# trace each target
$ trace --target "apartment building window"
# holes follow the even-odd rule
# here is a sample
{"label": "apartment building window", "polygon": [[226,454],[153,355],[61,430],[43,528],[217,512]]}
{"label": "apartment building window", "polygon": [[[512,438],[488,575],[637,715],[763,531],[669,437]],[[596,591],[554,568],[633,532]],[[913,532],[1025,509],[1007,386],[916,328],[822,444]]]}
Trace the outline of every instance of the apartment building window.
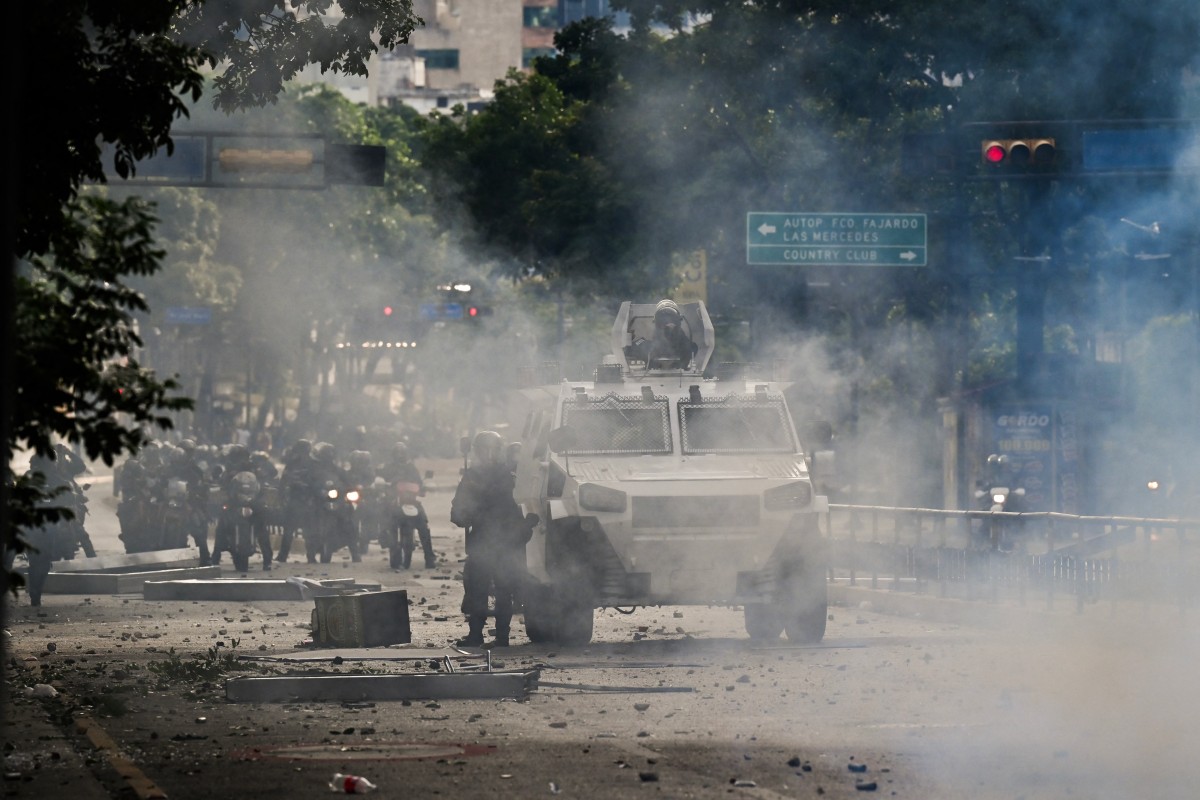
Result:
{"label": "apartment building window", "polygon": [[553,57],[557,51],[553,48],[523,48],[522,55],[522,68],[529,68],[533,66],[533,62],[536,58],[544,56]]}
{"label": "apartment building window", "polygon": [[426,69],[459,70],[459,49],[417,49],[415,54],[425,60]]}
{"label": "apartment building window", "polygon": [[523,26],[529,28],[558,28],[558,11],[556,7],[550,6],[523,6]]}

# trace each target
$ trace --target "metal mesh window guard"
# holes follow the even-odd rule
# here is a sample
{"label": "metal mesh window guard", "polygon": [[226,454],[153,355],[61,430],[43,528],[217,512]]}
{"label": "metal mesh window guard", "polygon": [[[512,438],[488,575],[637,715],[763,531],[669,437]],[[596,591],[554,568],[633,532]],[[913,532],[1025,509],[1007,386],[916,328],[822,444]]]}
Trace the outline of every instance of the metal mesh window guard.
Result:
{"label": "metal mesh window guard", "polygon": [[783,398],[778,396],[756,397],[729,396],[731,397],[694,401],[681,401],[679,405],[682,451],[687,454],[793,453],[797,451]]}
{"label": "metal mesh window guard", "polygon": [[575,432],[575,443],[569,452],[578,455],[643,455],[670,454],[672,450],[668,400],[664,397],[649,401],[640,397],[626,397],[610,394],[602,398],[578,400],[564,404],[562,421]]}

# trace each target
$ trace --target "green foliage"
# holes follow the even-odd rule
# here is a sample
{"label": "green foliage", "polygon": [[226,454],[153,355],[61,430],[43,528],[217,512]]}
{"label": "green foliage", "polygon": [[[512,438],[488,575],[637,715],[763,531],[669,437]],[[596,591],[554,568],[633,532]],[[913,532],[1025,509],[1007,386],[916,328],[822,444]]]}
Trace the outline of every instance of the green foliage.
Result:
{"label": "green foliage", "polygon": [[193,653],[186,659],[172,647],[168,650],[166,660],[148,662],[147,668],[157,679],[159,689],[171,686],[185,686],[198,693],[204,684],[212,684],[224,679],[232,672],[265,671],[260,667],[241,660],[236,652],[240,639],[231,639],[229,648],[213,646],[202,653]]}
{"label": "green foliage", "polygon": [[111,463],[117,453],[136,448],[144,441],[143,424],[169,426],[169,419],[156,412],[189,407],[186,399],[169,397],[174,381],[160,382],[129,356],[141,343],[132,314],[146,309],[142,295],[122,283],[126,275],[146,276],[155,272],[162,254],[152,240],[153,217],[144,203],[133,198],[121,203],[87,195],[75,202],[48,254],[32,258],[29,269],[16,277],[16,372],[24,378],[16,399],[12,432],[15,439],[38,452],[50,452],[56,437],[81,444],[89,457]]}

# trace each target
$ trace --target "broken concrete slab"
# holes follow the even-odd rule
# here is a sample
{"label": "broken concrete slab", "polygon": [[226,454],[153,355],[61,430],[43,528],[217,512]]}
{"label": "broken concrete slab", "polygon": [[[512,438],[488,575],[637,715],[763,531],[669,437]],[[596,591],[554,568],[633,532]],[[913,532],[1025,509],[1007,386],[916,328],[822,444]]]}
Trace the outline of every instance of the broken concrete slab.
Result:
{"label": "broken concrete slab", "polygon": [[50,570],[55,573],[79,572],[90,573],[106,573],[137,572],[194,567],[199,567],[200,563],[198,550],[191,548],[176,549],[114,555],[109,554],[88,558],[54,561]]}
{"label": "broken concrete slab", "polygon": [[51,572],[47,577],[43,591],[47,593],[60,594],[113,594],[142,593],[145,582],[185,579],[210,579],[220,577],[220,566],[209,566],[139,572],[95,573],[69,572],[59,573]]}
{"label": "broken concrete slab", "polygon": [[538,687],[539,670],[511,672],[482,672],[399,674],[389,675],[325,675],[233,678],[226,682],[226,698],[234,702],[359,702],[363,701],[524,698]]}
{"label": "broken concrete slab", "polygon": [[243,654],[238,656],[239,660],[296,663],[358,661],[419,661],[440,660],[446,657],[454,659],[486,659],[488,651],[473,652],[450,647],[444,648],[418,647],[379,647],[377,648],[328,648],[297,650],[267,655]]}
{"label": "broken concrete slab", "polygon": [[247,601],[305,601],[317,596],[327,596],[374,590],[379,589],[379,584],[358,584],[352,579],[343,579],[316,581],[307,579],[290,578],[282,579],[197,579],[158,581],[148,581],[144,584],[143,593],[144,600],[178,600]]}
{"label": "broken concrete slab", "polygon": [[405,647],[401,648],[322,648],[318,650],[295,651],[272,655],[242,654],[237,657],[243,661],[302,664],[324,663],[341,664],[348,662],[395,662],[412,661],[435,662],[441,665],[447,673],[462,671],[492,671],[491,650],[485,650],[472,652],[456,648]]}

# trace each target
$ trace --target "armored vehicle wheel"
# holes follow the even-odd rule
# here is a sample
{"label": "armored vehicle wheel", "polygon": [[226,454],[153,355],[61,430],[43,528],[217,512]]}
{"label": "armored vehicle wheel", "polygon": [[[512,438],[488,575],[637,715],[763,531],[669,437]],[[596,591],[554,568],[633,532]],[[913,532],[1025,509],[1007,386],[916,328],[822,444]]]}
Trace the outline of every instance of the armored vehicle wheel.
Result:
{"label": "armored vehicle wheel", "polygon": [[778,638],[785,628],[785,619],[776,605],[766,604],[747,604],[744,608],[744,616],[745,628],[749,636],[753,639],[773,640]]}
{"label": "armored vehicle wheel", "polygon": [[826,603],[806,609],[793,612],[784,623],[788,639],[793,642],[802,643],[817,643],[821,641],[825,633],[828,614]]}
{"label": "armored vehicle wheel", "polygon": [[818,564],[807,565],[796,572],[788,583],[786,595],[783,600],[783,618],[788,640],[799,643],[819,643],[825,634],[828,613],[827,584],[824,569]]}
{"label": "armored vehicle wheel", "polygon": [[593,633],[594,611],[590,605],[566,600],[565,593],[548,586],[539,585],[526,590],[524,605],[524,621],[527,635],[533,643],[552,643],[569,646],[576,646],[590,643]]}
{"label": "armored vehicle wheel", "polygon": [[558,628],[556,640],[559,644],[571,646],[585,645],[591,641],[593,634],[594,610],[590,605],[580,604],[564,604],[558,622]]}
{"label": "armored vehicle wheel", "polygon": [[524,609],[523,614],[526,633],[531,642],[539,644],[553,642],[553,630],[550,616],[552,607],[552,600],[549,588],[539,584],[532,586],[526,587],[524,594]]}

